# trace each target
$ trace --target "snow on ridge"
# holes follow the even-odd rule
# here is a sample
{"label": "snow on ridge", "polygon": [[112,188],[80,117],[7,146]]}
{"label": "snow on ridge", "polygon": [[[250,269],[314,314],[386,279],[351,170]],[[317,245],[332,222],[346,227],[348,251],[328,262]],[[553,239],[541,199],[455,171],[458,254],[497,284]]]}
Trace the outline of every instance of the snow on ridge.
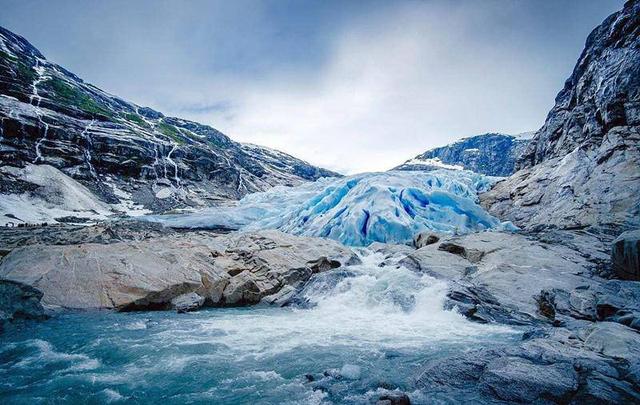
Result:
{"label": "snow on ridge", "polygon": [[416,157],[404,163],[403,165],[429,166],[445,169],[454,170],[464,170],[464,167],[460,165],[455,165],[447,164],[441,161],[439,157],[423,159],[418,157]]}
{"label": "snow on ridge", "polygon": [[537,131],[526,131],[528,132],[524,132],[517,134],[513,135],[516,139],[523,140],[527,140],[532,139],[535,135]]}

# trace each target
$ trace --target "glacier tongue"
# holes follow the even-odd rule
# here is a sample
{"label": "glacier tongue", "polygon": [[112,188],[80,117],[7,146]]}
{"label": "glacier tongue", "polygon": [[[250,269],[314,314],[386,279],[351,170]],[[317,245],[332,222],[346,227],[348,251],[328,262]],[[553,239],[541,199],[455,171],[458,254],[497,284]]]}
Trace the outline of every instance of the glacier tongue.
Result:
{"label": "glacier tongue", "polygon": [[465,233],[493,229],[516,229],[509,223],[502,223],[477,204],[479,192],[487,190],[497,179],[467,171],[438,170],[429,172],[400,172],[368,173],[340,178],[326,178],[294,187],[276,187],[268,191],[248,195],[235,206],[210,208],[193,214],[166,217],[158,216],[152,218],[171,226],[188,227],[223,227],[251,229],[261,229],[272,228],[299,235],[327,237],[348,245],[365,246],[373,242],[404,243],[410,242],[416,233],[427,230],[445,233]]}

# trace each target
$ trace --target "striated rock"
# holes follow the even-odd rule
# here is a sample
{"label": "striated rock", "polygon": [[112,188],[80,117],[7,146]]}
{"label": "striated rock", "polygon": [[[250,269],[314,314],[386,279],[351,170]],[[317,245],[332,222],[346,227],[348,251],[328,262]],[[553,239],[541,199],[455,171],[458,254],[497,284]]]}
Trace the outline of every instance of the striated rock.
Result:
{"label": "striated rock", "polygon": [[5,324],[17,319],[42,319],[46,318],[44,310],[40,302],[43,293],[34,288],[21,283],[7,280],[0,280],[0,332],[2,332]]}
{"label": "striated rock", "polygon": [[[248,232],[219,236],[202,233],[169,235],[152,239],[104,244],[89,243],[69,246],[33,245],[14,249],[0,264],[0,277],[30,285],[41,290],[43,304],[68,308],[111,308],[124,311],[135,310],[182,308],[186,310],[199,304],[202,298],[207,306],[232,306],[256,304],[264,297],[280,292],[281,288],[302,286],[314,272],[324,271],[338,264],[356,263],[358,259],[352,251],[331,240],[294,236],[275,231]],[[318,265],[326,262],[332,265]]]}
{"label": "striated rock", "polygon": [[615,274],[622,279],[633,280],[640,280],[640,229],[635,230],[622,233],[613,243],[611,257]]}
{"label": "striated rock", "polygon": [[[596,266],[579,253],[563,245],[548,245],[526,235],[500,232],[485,232],[445,238],[440,244],[430,245],[414,251],[398,263],[412,270],[426,273],[434,277],[450,281],[450,287],[448,307],[456,307],[469,318],[483,322],[495,321],[511,323],[529,323],[536,320],[547,321],[549,313],[540,313],[540,295],[543,290],[558,291],[570,292],[582,287],[601,284],[606,281],[592,275]],[[548,312],[556,310],[547,307]]]}
{"label": "striated rock", "polygon": [[[102,91],[48,60],[24,38],[0,27],[0,155],[0,167],[24,168],[31,164],[52,166],[67,177],[87,187],[98,202],[123,212],[150,210],[156,212],[185,207],[202,207],[221,200],[237,199],[252,192],[265,190],[277,185],[296,185],[303,182],[338,174],[311,165],[284,153],[260,146],[237,143],[212,127],[183,119],[166,116],[149,108],[138,106]],[[19,218],[33,201],[23,201],[32,193],[46,195],[43,185],[3,173],[0,177],[0,192],[16,200],[12,205],[0,207],[0,213],[13,215]],[[36,218],[25,218],[26,222],[40,222],[54,217],[40,216]]]}
{"label": "striated rock", "polygon": [[640,227],[640,51],[640,32],[637,28],[640,24],[640,2],[634,0],[627,2],[622,10],[610,16],[589,35],[584,49],[571,75],[556,98],[555,105],[548,115],[544,125],[534,136],[518,164],[519,171],[480,197],[482,205],[492,214],[505,220],[510,220],[520,227],[530,229],[541,226],[551,226],[566,229],[584,228],[597,225],[611,225],[620,231]]}

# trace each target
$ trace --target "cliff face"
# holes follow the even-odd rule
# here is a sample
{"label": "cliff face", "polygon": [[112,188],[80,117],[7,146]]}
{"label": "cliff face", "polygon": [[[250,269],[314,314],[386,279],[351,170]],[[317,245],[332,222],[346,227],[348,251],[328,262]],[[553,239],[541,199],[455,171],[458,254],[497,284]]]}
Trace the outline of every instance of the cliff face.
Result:
{"label": "cliff face", "polygon": [[452,144],[432,149],[423,153],[393,169],[396,170],[427,170],[441,168],[438,163],[450,166],[456,166],[479,173],[492,176],[510,176],[515,170],[516,161],[523,152],[529,141],[524,137],[518,137],[510,135],[495,133],[489,133],[462,139]]}
{"label": "cliff face", "polygon": [[640,4],[636,1],[629,1],[623,10],[610,16],[588,36],[584,49],[571,75],[556,98],[555,105],[548,115],[544,125],[535,136],[518,163],[518,168],[527,168],[553,158],[563,157],[578,148],[585,150],[594,150],[602,145],[608,133],[616,128],[627,127],[638,127],[640,123],[640,53],[638,36],[640,32]]}
{"label": "cliff face", "polygon": [[[166,116],[149,108],[141,107],[109,94],[85,82],[63,68],[46,60],[43,55],[23,38],[0,27],[0,166],[26,168],[32,165],[49,165],[87,187],[102,201],[113,204],[121,203],[125,193],[131,201],[153,211],[161,211],[174,208],[207,205],[213,201],[239,198],[248,193],[265,190],[276,185],[291,185],[337,174],[316,167],[286,154],[257,146],[239,144],[210,126]],[[34,186],[25,184],[15,174],[15,170],[0,170],[0,193],[30,193]]]}
{"label": "cliff face", "polygon": [[626,3],[623,9],[609,17],[589,35],[585,47],[570,77],[556,98],[556,104],[550,112],[543,127],[538,131],[516,165],[521,170],[480,197],[484,206],[493,214],[504,219],[508,219],[525,228],[548,226],[563,228],[582,228],[598,225],[612,228],[614,232],[640,226],[640,1],[631,1]]}

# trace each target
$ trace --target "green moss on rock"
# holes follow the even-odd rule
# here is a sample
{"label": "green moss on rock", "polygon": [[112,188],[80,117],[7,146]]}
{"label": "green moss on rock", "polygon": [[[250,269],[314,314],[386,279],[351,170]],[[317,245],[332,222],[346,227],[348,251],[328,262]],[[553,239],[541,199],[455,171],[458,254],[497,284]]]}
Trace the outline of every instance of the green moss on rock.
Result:
{"label": "green moss on rock", "polygon": [[176,142],[180,144],[184,144],[185,142],[181,135],[181,134],[175,126],[162,122],[156,127],[161,133],[170,138]]}
{"label": "green moss on rock", "polygon": [[137,114],[133,113],[127,113],[124,115],[124,119],[128,121],[132,122],[138,125],[146,128],[150,128],[150,126],[142,117]]}
{"label": "green moss on rock", "polygon": [[91,97],[79,90],[69,85],[59,78],[54,77],[45,81],[43,85],[54,93],[57,101],[69,106],[74,106],[90,114],[98,114],[109,117],[113,116],[112,112],[99,104]]}

